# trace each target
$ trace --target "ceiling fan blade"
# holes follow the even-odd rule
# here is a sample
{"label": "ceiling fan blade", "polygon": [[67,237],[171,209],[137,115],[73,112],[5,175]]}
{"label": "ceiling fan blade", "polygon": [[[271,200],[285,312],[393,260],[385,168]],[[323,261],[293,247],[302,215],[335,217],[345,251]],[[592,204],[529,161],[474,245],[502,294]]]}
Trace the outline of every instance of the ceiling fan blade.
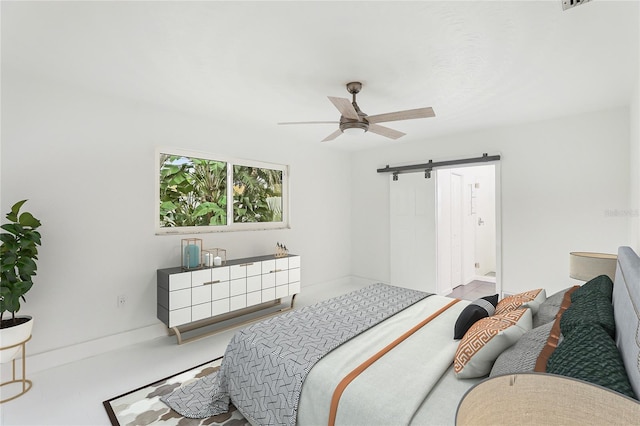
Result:
{"label": "ceiling fan blade", "polygon": [[356,120],[359,120],[359,117],[355,109],[352,104],[348,99],[328,96],[328,98],[334,105],[339,111],[343,117]]}
{"label": "ceiling fan blade", "polygon": [[429,107],[424,108],[420,108],[416,109],[393,112],[389,113],[367,116],[366,118],[369,123],[374,123],[394,121],[413,119],[434,117],[435,115],[433,108]]}
{"label": "ceiling fan blade", "polygon": [[368,130],[373,133],[393,139],[397,139],[407,134],[387,127],[386,127],[375,124],[370,123]]}
{"label": "ceiling fan blade", "polygon": [[287,125],[306,124],[339,124],[339,121],[310,121],[306,122],[282,122],[276,123],[279,125]]}
{"label": "ceiling fan blade", "polygon": [[342,134],[342,130],[338,129],[322,140],[322,142],[330,141],[335,139]]}

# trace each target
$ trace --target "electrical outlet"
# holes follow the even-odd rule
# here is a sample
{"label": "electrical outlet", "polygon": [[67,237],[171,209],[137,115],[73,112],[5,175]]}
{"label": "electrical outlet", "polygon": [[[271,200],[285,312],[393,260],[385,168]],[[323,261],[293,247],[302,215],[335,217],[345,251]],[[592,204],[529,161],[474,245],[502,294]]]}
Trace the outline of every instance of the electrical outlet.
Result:
{"label": "electrical outlet", "polygon": [[117,298],[117,304],[118,308],[123,308],[126,304],[126,299],[125,295],[119,295]]}

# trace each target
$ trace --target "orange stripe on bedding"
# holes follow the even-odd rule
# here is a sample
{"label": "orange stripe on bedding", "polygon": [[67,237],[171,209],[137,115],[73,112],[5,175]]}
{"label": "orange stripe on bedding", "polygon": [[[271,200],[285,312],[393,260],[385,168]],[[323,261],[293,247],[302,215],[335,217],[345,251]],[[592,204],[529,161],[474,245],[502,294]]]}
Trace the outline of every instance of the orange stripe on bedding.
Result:
{"label": "orange stripe on bedding", "polygon": [[379,359],[413,334],[452,306],[460,301],[460,299],[455,299],[435,312],[382,349],[360,365],[343,378],[334,391],[331,402],[328,425],[334,426],[337,414],[337,410],[340,399],[347,386],[358,376]]}

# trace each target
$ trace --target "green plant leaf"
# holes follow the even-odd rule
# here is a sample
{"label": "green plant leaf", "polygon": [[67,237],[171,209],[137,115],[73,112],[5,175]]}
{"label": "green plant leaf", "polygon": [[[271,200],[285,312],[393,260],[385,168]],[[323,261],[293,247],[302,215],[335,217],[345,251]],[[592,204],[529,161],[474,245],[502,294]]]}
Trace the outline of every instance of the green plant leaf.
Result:
{"label": "green plant leaf", "polygon": [[35,229],[41,226],[41,222],[37,219],[30,213],[28,212],[23,212],[19,217],[19,223],[23,226],[27,226]]}
{"label": "green plant leaf", "polygon": [[6,215],[7,219],[13,222],[17,222],[18,214],[22,206],[27,200],[25,199],[14,204],[11,209],[11,212]]}

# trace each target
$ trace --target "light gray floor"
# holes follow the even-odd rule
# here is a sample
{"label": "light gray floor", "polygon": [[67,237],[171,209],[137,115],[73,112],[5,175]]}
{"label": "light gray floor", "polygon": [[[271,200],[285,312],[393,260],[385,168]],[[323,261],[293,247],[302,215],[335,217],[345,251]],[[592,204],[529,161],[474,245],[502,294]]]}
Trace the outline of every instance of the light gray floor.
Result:
{"label": "light gray floor", "polygon": [[447,296],[472,301],[485,296],[496,294],[495,287],[496,289],[495,283],[475,280],[468,284],[459,286],[453,289],[452,293]]}
{"label": "light gray floor", "polygon": [[[223,355],[227,344],[235,330],[231,330],[178,347],[175,337],[164,337],[144,342],[97,356],[29,375],[27,366],[27,377],[33,381],[33,388],[23,396],[0,405],[0,425],[7,426],[30,425],[111,425],[101,402]],[[352,283],[345,285],[317,285],[304,287],[296,299],[296,307],[304,306],[357,289],[364,285]],[[10,391],[2,388],[3,395]]]}

